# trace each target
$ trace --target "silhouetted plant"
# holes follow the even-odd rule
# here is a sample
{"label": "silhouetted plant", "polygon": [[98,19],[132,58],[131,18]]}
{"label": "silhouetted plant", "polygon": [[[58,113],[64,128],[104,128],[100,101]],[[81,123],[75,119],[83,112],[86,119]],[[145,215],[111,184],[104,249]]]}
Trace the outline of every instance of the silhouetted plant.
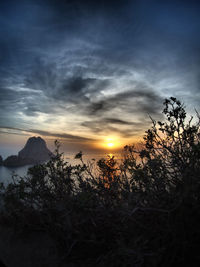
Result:
{"label": "silhouetted plant", "polygon": [[112,157],[100,160],[96,163],[85,164],[81,151],[75,157],[80,160],[80,164],[72,166],[64,160],[63,154],[59,151],[59,144],[56,140],[56,149],[53,156],[49,162],[30,168],[26,178],[15,177],[13,182],[5,188],[1,187],[5,208],[2,212],[1,223],[6,222],[17,225],[21,229],[28,228],[30,232],[39,229],[46,232],[54,239],[63,263],[72,263],[76,266],[176,266],[198,266],[200,262],[199,254],[195,252],[198,248],[200,208],[200,135],[199,130],[200,122],[198,114],[196,121],[192,125],[192,118],[188,119],[183,104],[175,98],[165,99],[163,112],[166,119],[162,122],[152,120],[152,127],[146,132],[142,149],[136,149],[131,145],[125,147],[125,157],[120,164]]}

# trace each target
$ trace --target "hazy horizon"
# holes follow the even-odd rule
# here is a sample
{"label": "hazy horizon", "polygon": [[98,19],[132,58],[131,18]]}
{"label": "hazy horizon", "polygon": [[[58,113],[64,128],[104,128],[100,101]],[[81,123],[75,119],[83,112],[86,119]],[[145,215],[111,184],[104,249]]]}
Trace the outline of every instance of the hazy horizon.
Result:
{"label": "hazy horizon", "polygon": [[[114,153],[119,153],[123,152],[123,147],[121,147],[117,149],[111,148],[112,149],[107,148],[101,149],[88,149],[86,145],[86,147],[82,146],[81,145],[77,147],[73,146],[73,143],[70,148],[67,143],[67,146],[63,141],[58,139],[58,140],[60,144],[60,152],[64,153],[66,157],[70,155],[73,157],[74,156],[79,152],[82,151],[84,155],[84,156],[97,155],[102,155],[104,154],[105,156]],[[19,143],[14,145],[10,144],[2,144],[0,148],[0,157],[1,155],[3,159],[5,159],[9,156],[13,155],[17,155],[20,150],[23,149],[29,137],[23,139],[26,141],[23,143]],[[57,139],[46,139],[42,136],[41,136],[45,141],[49,150],[53,152],[55,149],[55,140]]]}

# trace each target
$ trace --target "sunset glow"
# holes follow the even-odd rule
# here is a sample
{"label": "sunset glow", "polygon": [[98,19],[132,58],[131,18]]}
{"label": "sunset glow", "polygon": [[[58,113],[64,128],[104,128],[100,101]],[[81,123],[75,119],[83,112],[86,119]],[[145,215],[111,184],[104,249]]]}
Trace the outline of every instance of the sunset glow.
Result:
{"label": "sunset glow", "polygon": [[[1,39],[0,100],[0,147],[7,146],[13,147],[17,144],[19,148],[23,145],[30,136],[41,136],[54,150],[54,140],[60,140],[63,148],[66,152],[87,151],[93,151],[98,152],[104,150],[108,152],[122,149],[125,145],[139,142],[145,132],[152,125],[149,116],[156,120],[162,120],[162,104],[165,98],[175,96],[185,103],[188,107],[188,111],[192,116],[193,108],[198,109],[200,100],[198,93],[199,69],[199,18],[200,5],[192,1],[154,1],[147,6],[143,1],[76,1],[62,1],[44,0],[45,4],[37,4],[43,0],[11,1],[0,1],[0,17],[2,25]],[[0,148],[0,155],[10,156],[10,151],[5,153]]]}
{"label": "sunset glow", "polygon": [[107,146],[109,147],[113,147],[114,145],[114,143],[108,143]]}
{"label": "sunset glow", "polygon": [[105,138],[103,142],[100,144],[99,144],[101,148],[108,150],[108,149],[117,150],[123,147],[122,142],[119,142],[119,138],[115,137],[109,137]]}

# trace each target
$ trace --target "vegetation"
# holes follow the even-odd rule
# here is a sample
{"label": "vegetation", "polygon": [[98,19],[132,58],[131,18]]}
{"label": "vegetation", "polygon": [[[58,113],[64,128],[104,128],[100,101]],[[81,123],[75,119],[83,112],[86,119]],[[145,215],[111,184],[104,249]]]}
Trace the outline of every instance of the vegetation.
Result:
{"label": "vegetation", "polygon": [[80,165],[72,166],[64,161],[63,154],[59,152],[59,145],[57,141],[54,157],[47,163],[30,168],[26,178],[15,177],[14,182],[2,189],[5,208],[2,212],[1,223],[12,225],[26,231],[45,231],[55,242],[56,247],[59,252],[58,266],[68,263],[74,266],[142,266],[161,266],[165,267],[174,266],[198,266],[200,262],[200,256],[198,252],[198,244],[200,237],[199,219],[200,215],[200,119],[197,113],[196,123],[191,118],[187,118],[184,106],[176,99],[172,97],[164,101],[164,110],[165,120],[161,122],[152,120],[152,126],[146,133],[144,137],[144,144],[142,150],[137,150],[132,146],[126,146],[124,159],[120,164],[115,161],[114,157],[100,160],[96,165],[94,161],[88,165],[84,164],[83,156],[81,152],[75,156],[80,159]]}

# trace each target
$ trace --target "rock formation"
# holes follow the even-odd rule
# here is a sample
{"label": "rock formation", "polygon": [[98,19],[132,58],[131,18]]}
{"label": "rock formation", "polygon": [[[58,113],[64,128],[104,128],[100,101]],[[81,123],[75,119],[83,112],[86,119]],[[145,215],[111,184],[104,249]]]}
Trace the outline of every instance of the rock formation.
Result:
{"label": "rock formation", "polygon": [[48,148],[47,149],[46,142],[40,137],[32,137],[30,138],[29,138],[24,148],[18,153],[18,157],[22,159],[25,159],[30,160],[34,162],[41,162],[49,159],[52,153],[51,152]]}
{"label": "rock formation", "polygon": [[51,158],[52,152],[47,148],[46,143],[41,137],[32,137],[30,138],[29,138],[24,148],[20,151],[19,150],[18,156],[16,155],[9,156],[8,158],[4,160],[3,165],[9,167],[14,167],[23,166],[29,164],[35,164],[43,162]]}
{"label": "rock formation", "polygon": [[4,160],[3,165],[7,167],[17,167],[26,165],[34,163],[29,159],[23,159],[16,155],[12,155],[8,157]]}

